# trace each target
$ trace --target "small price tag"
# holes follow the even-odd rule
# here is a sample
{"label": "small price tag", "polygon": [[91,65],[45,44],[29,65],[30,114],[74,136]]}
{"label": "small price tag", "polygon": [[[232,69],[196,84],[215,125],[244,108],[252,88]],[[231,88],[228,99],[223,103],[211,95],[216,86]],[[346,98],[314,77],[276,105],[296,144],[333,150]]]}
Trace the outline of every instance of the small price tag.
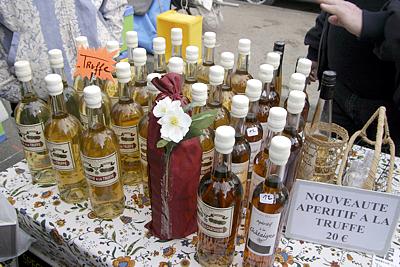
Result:
{"label": "small price tag", "polygon": [[79,76],[84,77],[91,78],[92,74],[97,78],[104,80],[113,80],[112,72],[114,71],[114,66],[116,62],[112,59],[116,52],[108,52],[106,48],[100,48],[96,49],[92,48],[79,48],[78,51],[76,68],[74,76]]}
{"label": "small price tag", "polygon": [[275,204],[275,198],[274,194],[260,194],[260,202],[264,204]]}
{"label": "small price tag", "polygon": [[245,131],[247,131],[247,135],[250,137],[259,135],[258,134],[258,128],[256,127],[251,127],[253,128],[249,128]]}

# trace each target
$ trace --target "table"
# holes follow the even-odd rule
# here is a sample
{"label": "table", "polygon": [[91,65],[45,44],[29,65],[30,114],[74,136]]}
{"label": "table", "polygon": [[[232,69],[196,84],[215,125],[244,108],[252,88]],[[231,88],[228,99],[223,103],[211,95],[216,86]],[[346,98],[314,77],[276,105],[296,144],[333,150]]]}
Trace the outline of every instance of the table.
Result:
{"label": "table", "polygon": [[[56,186],[40,186],[31,184],[31,178],[24,160],[0,174],[0,193],[6,196],[17,211],[20,226],[37,240],[32,249],[38,256],[50,262],[56,263],[60,266],[111,266],[115,267],[152,266],[199,266],[195,259],[195,247],[198,237],[194,234],[182,239],[169,241],[161,241],[149,235],[145,225],[150,219],[150,202],[141,192],[141,188],[129,186],[125,186],[126,208],[122,216],[112,220],[105,220],[96,218],[90,208],[90,203],[86,201],[78,204],[68,204],[61,201]],[[296,240],[290,240],[282,237],[276,258],[276,266],[316,267],[327,266],[335,267],[344,266],[355,266],[360,267],[371,266],[372,255],[349,251]],[[241,266],[244,237],[238,235],[238,241],[241,245],[237,247],[233,266]],[[394,184],[395,193],[399,193],[400,183],[400,160],[396,158]],[[392,250],[400,250],[400,227],[398,226],[393,241]],[[383,154],[377,176],[387,171],[387,156]],[[352,158],[363,157],[364,148],[355,146],[355,150],[351,156]]]}

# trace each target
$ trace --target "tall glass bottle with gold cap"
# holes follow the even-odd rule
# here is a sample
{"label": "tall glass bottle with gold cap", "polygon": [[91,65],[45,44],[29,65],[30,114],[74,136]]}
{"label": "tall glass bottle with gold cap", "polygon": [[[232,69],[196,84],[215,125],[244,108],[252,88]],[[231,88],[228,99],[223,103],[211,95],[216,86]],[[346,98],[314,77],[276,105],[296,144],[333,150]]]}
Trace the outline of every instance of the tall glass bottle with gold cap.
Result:
{"label": "tall glass bottle with gold cap", "polygon": [[[74,79],[73,86],[74,89],[77,93],[79,97],[79,98],[83,95],[83,91],[84,87],[88,85],[88,78],[84,78],[80,76],[76,76]],[[75,45],[78,52],[79,47],[80,48],[87,48],[89,47],[88,40],[86,36],[79,36],[75,38]]]}
{"label": "tall glass bottle with gold cap", "polygon": [[118,140],[114,132],[103,123],[102,97],[100,88],[96,86],[89,86],[84,89],[84,95],[88,111],[89,123],[89,127],[83,132],[81,140],[81,157],[88,186],[91,205],[97,217],[107,219],[111,219],[116,217],[123,213],[125,205],[125,199],[123,189],[123,182],[121,176],[121,167]]}
{"label": "tall glass bottle with gold cap", "polygon": [[[284,103],[284,107],[287,108],[288,101],[290,93],[290,92],[294,91],[298,91],[303,92],[305,86],[306,80],[306,76],[300,73],[293,73],[290,78],[289,83],[289,93]],[[305,126],[306,120],[305,121],[301,115],[300,117],[299,128],[300,132],[302,132]],[[303,109],[303,111],[305,107],[304,105]],[[308,115],[308,111],[307,109],[307,113]]]}
{"label": "tall glass bottle with gold cap", "polygon": [[133,53],[134,49],[138,47],[138,35],[136,31],[127,31],[125,37],[126,44],[127,48],[128,57],[128,61],[130,65],[131,71],[131,76],[130,85],[133,86],[135,81],[135,73],[134,66]]}
{"label": "tall glass bottle with gold cap", "polygon": [[267,129],[267,122],[270,108],[279,104],[274,97],[276,96],[275,92],[271,90],[271,83],[273,76],[274,69],[272,65],[268,64],[262,64],[259,68],[259,79],[262,83],[262,91],[259,102],[259,111],[257,114],[257,118],[260,123],[263,129],[263,141],[266,135]]}
{"label": "tall glass bottle with gold cap", "polygon": [[[112,73],[113,79],[111,80],[107,80],[103,82],[103,90],[110,98],[111,102],[111,106],[113,106],[119,100],[118,91],[118,81],[116,76],[116,72],[115,69]],[[113,58],[117,63],[118,61],[119,51],[120,47],[119,46],[119,42],[114,40],[111,40],[106,42],[106,48],[108,52],[113,53]]]}
{"label": "tall glass bottle with gold cap", "polygon": [[50,74],[45,77],[46,86],[50,96],[52,115],[45,125],[45,135],[47,147],[53,168],[56,174],[57,183],[61,199],[69,203],[77,203],[88,199],[88,189],[83,170],[80,154],[80,140],[82,132],[80,121],[75,116],[68,114],[65,103],[63,93],[64,88],[61,76],[57,74]]}
{"label": "tall glass bottle with gold cap", "polygon": [[203,36],[203,57],[202,64],[198,66],[197,79],[198,81],[207,84],[209,83],[209,71],[210,67],[214,65],[214,59],[216,40],[216,33],[214,32],[205,32]]}
{"label": "tall glass bottle with gold cap", "polygon": [[192,96],[191,98],[191,93],[192,85],[197,82],[197,73],[198,51],[198,47],[194,46],[187,46],[186,49],[186,62],[185,67],[184,82],[182,91],[183,95],[189,99],[191,102]]}
{"label": "tall glass bottle with gold cap", "polygon": [[20,90],[21,94],[21,100],[17,106],[15,112],[15,118],[17,129],[31,175],[33,184],[46,184],[50,185],[55,183],[55,173],[52,168],[49,156],[49,153],[45,143],[44,126],[51,116],[49,106],[42,100],[38,97],[31,83],[32,77],[32,73],[30,65],[28,61],[17,61],[14,65],[16,75],[21,84]]}
{"label": "tall glass bottle with gold cap", "polygon": [[153,49],[154,53],[153,64],[153,72],[162,74],[166,73],[167,69],[166,66],[166,58],[165,56],[166,42],[165,38],[161,37],[157,37],[153,39]]}
{"label": "tall glass bottle with gold cap", "polygon": [[72,87],[68,85],[64,69],[64,61],[62,51],[58,49],[53,49],[48,52],[50,65],[52,72],[61,76],[63,85],[63,95],[68,113],[74,116],[78,119],[80,118],[79,113],[79,97],[76,91]]}
{"label": "tall glass bottle with gold cap", "polygon": [[146,79],[147,75],[147,66],[146,68],[147,54],[145,48],[135,48],[133,53],[133,57],[135,65],[135,76],[134,93],[133,97],[136,102],[142,106],[144,114],[148,112],[148,96],[146,88],[147,83]]}
{"label": "tall glass bottle with gold cap", "polygon": [[[271,82],[270,85],[270,97],[272,106],[278,106],[280,105],[281,93],[276,90],[277,82],[276,82],[280,64],[280,54],[275,52],[268,52],[267,55],[266,64],[268,64],[272,65],[274,69],[273,73],[273,77]],[[273,103],[272,101],[273,98]]]}
{"label": "tall glass bottle with gold cap", "polygon": [[280,56],[279,66],[278,68],[276,77],[275,82],[275,89],[279,95],[282,95],[282,85],[283,77],[282,73],[284,53],[285,47],[285,42],[283,41],[275,41],[274,44],[273,51],[279,54]]}
{"label": "tall glass bottle with gold cap", "polygon": [[172,28],[171,31],[171,46],[172,44],[171,51],[171,57],[178,57],[182,58],[182,44],[183,36],[182,29],[180,28]]}
{"label": "tall glass bottle with gold cap", "polygon": [[142,171],[140,157],[138,138],[138,125],[140,120],[143,116],[143,111],[140,105],[134,101],[132,97],[133,89],[130,85],[131,76],[130,65],[126,62],[120,62],[116,64],[116,72],[118,80],[119,94],[119,101],[112,107],[111,114],[111,126],[118,139],[119,148],[121,156],[121,173],[124,184],[129,185],[137,185],[142,183]]}
{"label": "tall glass bottle with gold cap", "polygon": [[235,142],[235,130],[229,126],[221,126],[216,130],[215,139],[215,148],[214,161],[212,171],[204,176],[200,182],[198,192],[198,231],[197,254],[199,262],[202,266],[228,266],[232,264],[235,250],[235,242],[237,230],[240,221],[241,203],[243,192],[242,186],[238,178],[231,170],[231,162],[233,146]]}
{"label": "tall glass bottle with gold cap", "polygon": [[231,85],[232,89],[235,94],[245,94],[246,84],[248,80],[254,78],[249,73],[249,69],[250,53],[251,41],[248,39],[240,39],[238,45],[238,56],[236,69],[232,76],[231,81]]}
{"label": "tall glass bottle with gold cap", "polygon": [[222,102],[224,107],[230,112],[231,110],[232,97],[234,96],[234,92],[232,90],[231,85],[231,81],[232,73],[234,65],[234,54],[230,52],[224,52],[222,53],[221,54],[220,60],[220,64],[224,69],[224,80],[222,86]]}

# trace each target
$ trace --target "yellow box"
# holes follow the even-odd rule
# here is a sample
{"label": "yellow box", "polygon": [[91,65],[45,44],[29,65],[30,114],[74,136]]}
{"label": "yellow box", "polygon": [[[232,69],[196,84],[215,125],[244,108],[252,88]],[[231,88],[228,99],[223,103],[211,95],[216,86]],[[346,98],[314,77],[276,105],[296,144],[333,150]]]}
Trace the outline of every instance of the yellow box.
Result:
{"label": "yellow box", "polygon": [[179,13],[174,10],[170,10],[157,16],[157,33],[159,37],[164,37],[166,40],[166,56],[167,62],[171,55],[171,39],[170,41],[171,28],[182,28],[183,39],[182,46],[182,54],[184,59],[186,56],[186,47],[190,45],[197,46],[199,49],[199,59],[201,59],[202,47],[202,16],[193,16]]}

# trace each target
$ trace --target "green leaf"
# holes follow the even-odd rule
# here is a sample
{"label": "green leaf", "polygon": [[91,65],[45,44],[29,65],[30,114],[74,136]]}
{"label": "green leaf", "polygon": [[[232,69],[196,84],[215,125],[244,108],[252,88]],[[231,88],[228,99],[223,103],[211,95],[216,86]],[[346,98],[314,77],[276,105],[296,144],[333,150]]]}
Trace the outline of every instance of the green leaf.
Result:
{"label": "green leaf", "polygon": [[55,186],[55,184],[42,184],[37,187],[44,188]]}
{"label": "green leaf", "polygon": [[195,115],[192,117],[192,121],[191,128],[204,129],[210,126],[214,121],[218,111],[216,110],[209,110]]}
{"label": "green leaf", "polygon": [[112,234],[112,240],[115,241],[116,241],[116,235],[115,230]]}
{"label": "green leaf", "polygon": [[112,253],[112,256],[115,260],[115,256],[116,248],[115,246]]}
{"label": "green leaf", "polygon": [[201,136],[203,134],[202,129],[194,128],[190,127],[189,130],[190,131],[186,134],[185,139],[189,139],[194,137]]}
{"label": "green leaf", "polygon": [[5,187],[7,182],[7,179],[5,179],[2,185],[2,187],[6,188]]}
{"label": "green leaf", "polygon": [[127,255],[130,255],[131,251],[132,253],[133,248],[140,239],[137,240],[130,244],[126,252]]}
{"label": "green leaf", "polygon": [[164,140],[165,139],[160,139],[157,143],[157,148],[162,148],[166,146],[170,141]]}
{"label": "green leaf", "polygon": [[38,212],[37,214],[36,212],[33,216],[33,219],[36,221],[39,216]]}
{"label": "green leaf", "polygon": [[130,256],[134,255],[135,253],[141,249],[144,249],[144,247],[137,247],[137,248],[133,250],[130,254]]}

